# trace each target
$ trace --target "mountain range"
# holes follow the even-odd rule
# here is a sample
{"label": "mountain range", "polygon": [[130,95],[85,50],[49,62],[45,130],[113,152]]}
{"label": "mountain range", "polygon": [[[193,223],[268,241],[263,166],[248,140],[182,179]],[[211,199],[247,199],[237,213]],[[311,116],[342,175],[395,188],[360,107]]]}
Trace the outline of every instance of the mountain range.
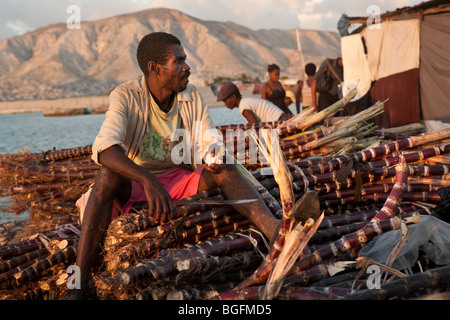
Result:
{"label": "mountain range", "polygon": [[191,82],[200,86],[206,85],[218,77],[231,78],[235,79],[241,77],[265,79],[268,64],[276,63],[280,66],[281,76],[296,79],[302,78],[302,61],[296,39],[300,39],[304,63],[313,62],[318,66],[327,57],[336,57],[340,55],[340,38],[337,32],[311,30],[289,30],[269,29],[253,30],[231,22],[206,21],[185,14],[177,10],[162,8],[157,8],[95,21],[81,21],[81,29],[69,29],[65,23],[50,25],[25,34],[0,41],[0,101],[51,99],[73,97],[107,95],[118,84],[141,74],[136,58],[136,48],[141,38],[150,32],[161,31],[172,33],[180,39],[188,58],[187,62],[191,68]]}

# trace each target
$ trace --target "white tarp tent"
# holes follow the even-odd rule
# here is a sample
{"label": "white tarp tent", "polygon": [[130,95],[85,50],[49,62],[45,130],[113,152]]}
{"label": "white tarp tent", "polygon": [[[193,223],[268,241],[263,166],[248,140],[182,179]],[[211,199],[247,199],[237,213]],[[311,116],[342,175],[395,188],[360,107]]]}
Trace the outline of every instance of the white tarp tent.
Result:
{"label": "white tarp tent", "polygon": [[[380,23],[371,26],[364,25],[351,34],[343,35],[341,39],[341,46],[344,69],[344,94],[356,86],[358,90],[357,100],[369,93],[372,101],[389,99],[385,105],[385,113],[377,119],[377,124],[383,128],[398,126],[411,123],[429,120],[438,120],[450,123],[450,54],[450,6],[449,1],[439,1],[435,0],[380,15]],[[364,22],[364,18],[347,18],[352,23]]]}

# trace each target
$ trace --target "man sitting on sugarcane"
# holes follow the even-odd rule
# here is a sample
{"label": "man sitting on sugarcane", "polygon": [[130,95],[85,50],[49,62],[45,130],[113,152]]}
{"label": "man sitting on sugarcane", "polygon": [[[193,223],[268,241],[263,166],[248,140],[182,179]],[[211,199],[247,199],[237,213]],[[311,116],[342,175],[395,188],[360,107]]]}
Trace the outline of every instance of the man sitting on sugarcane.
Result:
{"label": "man sitting on sugarcane", "polygon": [[240,113],[245,119],[247,123],[281,121],[288,120],[289,116],[274,104],[267,100],[259,98],[243,98],[238,87],[233,82],[226,82],[219,91],[217,97],[217,101],[223,101],[226,107],[231,110],[237,107]]}
{"label": "man sitting on sugarcane", "polygon": [[171,141],[172,133],[176,130],[184,129],[190,133],[190,141],[183,141],[190,146],[192,159],[201,153],[201,159],[206,159],[205,140],[196,133],[215,129],[205,102],[195,87],[189,83],[190,68],[186,62],[186,55],[180,41],[173,35],[161,32],[147,34],[140,42],[137,49],[137,60],[144,75],[119,85],[110,95],[110,104],[105,119],[93,144],[93,160],[101,165],[92,189],[84,197],[88,197],[85,209],[81,201],[77,202],[82,214],[82,229],[78,247],[76,264],[81,270],[81,291],[77,291],[78,299],[87,293],[91,269],[99,253],[100,247],[111,219],[120,212],[125,215],[135,202],[148,201],[149,215],[156,222],[165,222],[174,212],[174,201],[219,186],[229,200],[259,199],[248,204],[234,205],[235,209],[248,218],[271,240],[276,236],[279,220],[273,216],[258,193],[233,164],[214,163],[208,164],[191,162],[191,169],[183,164],[174,163],[171,150],[174,146]]}

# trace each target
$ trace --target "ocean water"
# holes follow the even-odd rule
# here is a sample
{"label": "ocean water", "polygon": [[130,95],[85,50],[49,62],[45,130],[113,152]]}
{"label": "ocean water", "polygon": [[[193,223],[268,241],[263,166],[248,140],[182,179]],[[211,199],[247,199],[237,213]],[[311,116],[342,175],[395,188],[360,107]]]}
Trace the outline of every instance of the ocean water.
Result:
{"label": "ocean water", "polygon": [[[75,116],[44,117],[42,113],[30,113],[26,114],[22,114],[0,115],[0,154],[15,153],[27,149],[34,153],[50,150],[54,148],[59,149],[70,148],[80,146],[91,145],[100,128],[105,116],[104,114],[81,115]],[[226,124],[245,123],[237,109],[230,110],[224,107],[215,107],[209,109],[211,117],[214,122],[217,126]]]}

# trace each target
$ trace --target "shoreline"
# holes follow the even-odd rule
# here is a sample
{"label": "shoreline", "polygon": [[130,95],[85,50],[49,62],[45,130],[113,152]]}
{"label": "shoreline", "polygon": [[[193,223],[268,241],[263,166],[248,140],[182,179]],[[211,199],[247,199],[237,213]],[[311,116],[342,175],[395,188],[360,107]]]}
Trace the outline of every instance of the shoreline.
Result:
{"label": "shoreline", "polygon": [[[53,116],[85,114],[103,113],[106,111],[109,104],[109,96],[90,96],[86,97],[81,97],[39,100],[4,101],[0,103],[0,115],[22,114],[31,113],[44,113],[44,115]],[[221,107],[225,106],[223,102],[217,102],[216,97],[210,87],[197,87],[197,88],[205,100],[209,108]],[[243,88],[241,91],[243,96],[252,97],[259,97],[259,94],[253,94],[253,88]]]}

